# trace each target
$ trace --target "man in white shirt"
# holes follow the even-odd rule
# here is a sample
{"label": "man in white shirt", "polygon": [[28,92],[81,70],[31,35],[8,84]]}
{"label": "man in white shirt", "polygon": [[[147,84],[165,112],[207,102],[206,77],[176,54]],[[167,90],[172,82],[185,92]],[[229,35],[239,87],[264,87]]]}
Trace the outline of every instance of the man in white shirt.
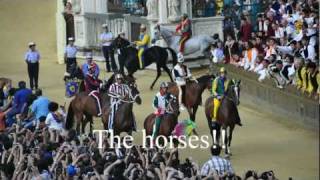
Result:
{"label": "man in white shirt", "polygon": [[[106,62],[106,68],[107,72],[111,72],[111,68],[112,68],[113,71],[115,71],[117,70],[117,66],[115,62],[114,55],[111,46],[111,44],[113,40],[113,35],[109,30],[107,24],[103,24],[102,27],[103,27],[105,31],[100,35],[100,39],[102,47],[102,51]],[[110,59],[108,58],[111,58],[111,66],[110,68]]]}
{"label": "man in white shirt", "polygon": [[173,72],[173,76],[177,86],[178,86],[179,92],[179,97],[178,95],[179,101],[180,110],[185,110],[185,107],[183,103],[183,99],[185,98],[186,85],[186,81],[187,79],[191,79],[192,75],[189,69],[186,65],[183,64],[184,60],[184,58],[182,54],[178,54],[178,62],[174,67]]}
{"label": "man in white shirt", "polygon": [[53,130],[62,131],[64,129],[63,124],[64,126],[66,116],[64,112],[57,110],[59,109],[59,105],[58,104],[54,102],[50,102],[48,106],[48,108],[50,112],[47,116],[46,119],[45,123],[48,127],[50,131],[50,129]]}
{"label": "man in white shirt", "polygon": [[71,73],[70,70],[71,66],[74,64],[76,65],[77,64],[76,59],[76,55],[78,50],[77,49],[74,45],[74,39],[73,37],[69,37],[68,40],[68,45],[66,46],[64,55],[66,66],[66,72]]}
{"label": "man in white shirt", "polygon": [[315,62],[316,53],[315,50],[314,46],[310,45],[308,38],[309,37],[305,37],[302,39],[302,43],[303,47],[300,51],[301,56],[305,59],[309,59],[314,62]]}

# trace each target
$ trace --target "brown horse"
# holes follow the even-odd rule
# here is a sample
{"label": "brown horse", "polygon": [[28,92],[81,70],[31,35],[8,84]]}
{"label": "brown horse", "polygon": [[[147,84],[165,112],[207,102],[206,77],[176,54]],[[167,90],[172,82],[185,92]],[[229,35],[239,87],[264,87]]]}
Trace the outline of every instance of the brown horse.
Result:
{"label": "brown horse", "polygon": [[[77,132],[80,133],[80,125],[82,125],[81,128],[81,133],[85,133],[85,128],[88,122],[90,122],[90,134],[92,131],[93,116],[97,117],[98,114],[96,105],[96,101],[93,97],[89,96],[87,92],[81,92],[77,94],[76,94],[74,98],[70,103],[68,110],[66,124],[66,129],[71,129],[73,126],[75,120],[77,124],[76,127]],[[111,84],[114,80],[114,75],[113,75],[104,86],[101,91],[100,95],[102,96],[100,98],[101,102],[102,114],[105,114],[106,114],[108,109],[110,105],[110,98],[107,92],[108,89]],[[128,84],[135,84],[135,79],[132,77],[126,76],[124,81]],[[102,122],[104,123],[103,118],[102,118]],[[101,116],[103,117],[104,115]]]}
{"label": "brown horse", "polygon": [[[129,87],[130,91],[130,95],[126,99],[120,100],[119,101],[118,109],[114,115],[113,130],[114,135],[120,135],[122,131],[123,132],[127,132],[131,136],[132,132],[136,126],[135,121],[135,117],[133,111],[133,104],[136,103],[140,105],[142,101],[141,100],[139,93],[139,91],[135,82],[135,80],[131,79],[131,81],[126,83]],[[109,120],[109,116],[111,112],[111,107],[106,105],[103,109],[102,121],[105,129],[108,129]]]}
{"label": "brown horse", "polygon": [[[219,127],[214,127],[214,123],[212,123],[214,105],[213,104],[213,98],[212,96],[207,99],[205,105],[205,113],[208,123],[211,135],[212,135],[214,145],[220,138],[220,129],[222,129],[222,147],[225,148],[225,153],[226,155],[231,154],[230,147],[232,138],[232,134],[235,126],[237,124],[240,126],[242,126],[237,107],[240,103],[239,99],[240,97],[240,85],[241,81],[238,81],[232,80],[229,86],[226,94],[221,101],[221,104],[219,110],[218,108],[217,121]],[[225,132],[228,131],[228,134]]]}
{"label": "brown horse", "polygon": [[[205,75],[198,78],[197,77],[197,82],[195,81],[188,81],[186,85],[186,90],[184,99],[184,103],[188,111],[191,120],[195,122],[196,116],[196,114],[198,107],[202,102],[202,98],[201,96],[205,89],[206,89],[210,90],[211,88],[214,77],[213,75]],[[179,92],[178,88],[175,83],[169,83],[169,85],[168,92],[172,94],[177,97]]]}
{"label": "brown horse", "polygon": [[[166,113],[163,115],[159,129],[158,136],[161,135],[168,137],[172,135],[172,131],[173,131],[177,123],[179,112],[179,104],[177,99],[175,98],[171,98],[169,102],[167,113]],[[146,131],[146,135],[152,135],[153,131],[153,128],[156,116],[153,112],[146,117],[146,118],[144,122],[144,128]]]}

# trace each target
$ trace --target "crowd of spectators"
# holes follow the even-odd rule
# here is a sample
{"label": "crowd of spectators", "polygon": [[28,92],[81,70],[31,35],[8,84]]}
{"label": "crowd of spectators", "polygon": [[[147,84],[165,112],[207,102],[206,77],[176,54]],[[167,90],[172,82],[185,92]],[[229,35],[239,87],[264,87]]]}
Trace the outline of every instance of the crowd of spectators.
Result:
{"label": "crowd of spectators", "polygon": [[276,0],[271,2],[266,10],[256,15],[256,21],[252,23],[250,13],[245,11],[241,13],[241,22],[238,28],[235,24],[232,17],[227,17],[224,24],[224,42],[217,40],[217,43],[213,44],[211,48],[213,62],[222,62],[232,64],[247,71],[250,71],[258,75],[258,79],[261,83],[267,78],[272,78],[276,83],[276,87],[283,88],[288,85],[293,85],[303,92],[314,98],[318,98],[320,93],[319,54],[319,39],[318,35],[319,31],[319,5],[317,0]]}
{"label": "crowd of spectators", "polygon": [[[102,148],[99,148],[99,139],[97,134],[81,135],[77,135],[75,130],[67,130],[64,128],[66,119],[64,107],[59,105],[43,95],[41,90],[37,90],[31,94],[25,86],[25,82],[21,81],[17,89],[11,88],[0,110],[0,179],[11,179],[15,180],[30,179],[34,180],[67,179],[114,179],[118,180],[125,179],[157,179],[161,180],[178,179],[242,179],[233,169],[230,161],[220,156],[221,149],[219,145],[215,145],[211,147],[211,156],[208,147],[208,154],[209,160],[201,166],[190,157],[184,160],[179,157],[179,151],[177,147],[170,149],[159,149],[155,147],[151,148],[134,145],[130,142],[125,143],[133,146],[130,148],[125,148],[123,141],[118,142],[114,141],[113,148],[110,140],[107,136],[102,138]],[[269,180],[276,179],[272,171],[263,172],[259,175],[254,171],[248,171],[243,175],[243,179],[264,179]],[[10,121],[6,121],[6,116],[15,108],[16,113],[10,118]]]}

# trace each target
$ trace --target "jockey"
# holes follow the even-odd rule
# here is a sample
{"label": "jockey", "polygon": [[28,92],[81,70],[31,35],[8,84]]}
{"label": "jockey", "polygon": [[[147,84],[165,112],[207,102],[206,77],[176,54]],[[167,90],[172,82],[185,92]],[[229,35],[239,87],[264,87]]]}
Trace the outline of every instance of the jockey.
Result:
{"label": "jockey", "polygon": [[171,98],[175,98],[174,96],[167,92],[168,86],[169,85],[165,82],[162,82],[160,86],[160,90],[156,95],[154,98],[153,102],[153,106],[155,109],[156,110],[154,114],[156,115],[156,117],[152,135],[153,139],[154,139],[157,137],[161,122],[161,119],[168,109],[169,101]]}
{"label": "jockey", "polygon": [[86,77],[89,71],[89,67],[92,66],[94,67],[94,76],[97,77],[99,76],[100,70],[99,66],[93,61],[93,58],[91,53],[88,53],[86,56],[86,61],[87,59],[86,64],[85,62],[82,66],[82,70],[84,77]]}
{"label": "jockey", "polygon": [[182,54],[179,54],[178,57],[178,62],[174,67],[173,72],[173,76],[175,81],[177,85],[179,90],[179,94],[178,99],[179,97],[179,103],[180,109],[181,111],[185,109],[185,107],[183,104],[183,100],[185,96],[186,86],[186,80],[192,78],[192,75],[189,69],[186,65],[183,64],[184,60]]}
{"label": "jockey", "polygon": [[184,51],[184,47],[185,43],[192,35],[191,20],[189,19],[187,14],[183,14],[181,18],[181,22],[176,28],[176,33],[180,34],[181,36],[181,38],[179,42],[180,47],[179,48],[179,54],[180,52],[183,56]]}
{"label": "jockey", "polygon": [[130,96],[130,90],[128,86],[129,85],[124,84],[123,78],[122,74],[116,74],[115,77],[116,82],[112,84],[109,88],[109,93],[108,91],[110,98],[110,103],[111,113],[109,113],[108,129],[113,129],[113,124],[115,116],[116,111],[117,112],[119,104],[121,103],[120,101]]}
{"label": "jockey", "polygon": [[143,53],[148,47],[150,43],[150,37],[147,33],[146,30],[146,26],[142,24],[140,27],[140,33],[139,40],[134,42],[138,47],[139,51],[138,50],[139,65],[140,69],[143,69],[144,68],[144,64]]}
{"label": "jockey", "polygon": [[230,82],[227,78],[226,75],[227,73],[224,67],[221,67],[220,70],[220,75],[214,79],[212,86],[212,93],[214,97],[214,102],[213,100],[214,105],[213,116],[213,122],[215,123],[216,121],[218,110],[220,106],[222,98],[223,98],[226,92]]}
{"label": "jockey", "polygon": [[96,101],[97,102],[98,116],[100,116],[102,115],[101,106],[99,95],[99,91],[101,83],[101,82],[95,74],[95,67],[96,66],[92,65],[90,67],[89,65],[89,70],[86,76],[85,77],[85,84],[86,92],[88,92],[90,97],[91,96],[94,97],[94,98]]}

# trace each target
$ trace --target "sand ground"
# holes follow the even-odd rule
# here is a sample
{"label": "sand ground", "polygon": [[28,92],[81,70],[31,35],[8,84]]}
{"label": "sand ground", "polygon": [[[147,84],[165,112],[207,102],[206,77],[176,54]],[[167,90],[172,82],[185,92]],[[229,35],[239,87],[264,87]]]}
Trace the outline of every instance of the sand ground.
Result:
{"label": "sand ground", "polygon": [[[311,132],[291,123],[285,122],[275,115],[261,112],[259,110],[242,104],[239,108],[240,116],[244,125],[242,128],[236,127],[232,147],[233,154],[231,161],[236,172],[242,173],[246,170],[251,169],[255,169],[259,171],[266,170],[274,170],[280,179],[286,179],[290,177],[301,180],[308,180],[319,179],[319,139],[318,132]],[[45,95],[60,103],[64,103],[64,84],[62,80],[65,66],[57,64],[56,58],[55,29],[55,16],[56,2],[53,0],[0,0],[0,76],[12,78],[15,84],[20,80],[27,80],[27,76],[26,65],[23,60],[24,54],[27,49],[27,43],[30,41],[35,41],[42,56],[40,68],[40,86],[43,90]],[[150,91],[148,87],[154,76],[154,71],[144,71],[137,73],[138,85],[142,95],[143,104],[134,108],[137,119],[138,128],[141,129],[143,124],[144,119],[148,113],[152,112],[151,102],[156,91]],[[209,150],[193,149],[187,149],[182,151],[181,155],[184,157],[192,156],[194,160],[202,164],[210,157]],[[200,106],[197,116],[198,131],[200,135],[209,134],[203,108]],[[97,129],[101,128],[101,122],[97,119],[94,124]],[[135,139],[141,139],[141,132],[135,135]],[[205,71],[198,71],[193,74],[199,76]],[[102,77],[109,77],[110,74],[102,73]],[[164,76],[160,80],[168,81],[168,77]],[[209,93],[205,91],[203,98],[208,97]],[[183,112],[180,119],[187,117]],[[246,102],[243,98],[241,101]]]}

